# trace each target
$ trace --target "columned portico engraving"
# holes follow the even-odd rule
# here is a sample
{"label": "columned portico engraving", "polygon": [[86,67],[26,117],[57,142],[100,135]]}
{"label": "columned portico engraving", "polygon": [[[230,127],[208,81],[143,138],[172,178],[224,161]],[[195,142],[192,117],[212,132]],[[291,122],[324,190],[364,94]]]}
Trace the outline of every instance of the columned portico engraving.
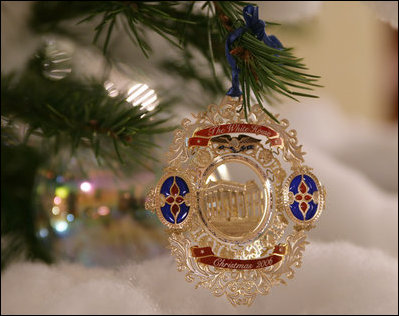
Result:
{"label": "columned portico engraving", "polygon": [[260,189],[254,180],[250,180],[243,184],[238,182],[225,180],[220,180],[212,181],[211,179],[204,190],[204,203],[206,218],[210,223],[225,233],[232,236],[236,236],[245,229],[250,229],[258,223],[262,216],[265,208],[265,196],[263,190]]}

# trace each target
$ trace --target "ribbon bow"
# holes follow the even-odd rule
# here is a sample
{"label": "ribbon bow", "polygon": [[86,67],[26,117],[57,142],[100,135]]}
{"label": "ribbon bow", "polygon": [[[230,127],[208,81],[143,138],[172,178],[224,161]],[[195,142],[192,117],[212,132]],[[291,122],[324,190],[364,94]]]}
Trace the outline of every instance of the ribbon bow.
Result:
{"label": "ribbon bow", "polygon": [[282,49],[283,46],[279,40],[273,35],[268,36],[265,32],[265,21],[259,20],[258,13],[258,8],[251,5],[247,5],[243,10],[243,16],[246,23],[246,27],[241,27],[229,34],[226,40],[225,47],[225,53],[227,60],[229,64],[232,69],[232,87],[228,90],[227,95],[234,97],[241,96],[242,93],[239,86],[239,69],[236,62],[234,58],[230,53],[231,48],[231,44],[241,36],[249,29],[255,35],[257,39],[262,41],[270,47],[277,49]]}

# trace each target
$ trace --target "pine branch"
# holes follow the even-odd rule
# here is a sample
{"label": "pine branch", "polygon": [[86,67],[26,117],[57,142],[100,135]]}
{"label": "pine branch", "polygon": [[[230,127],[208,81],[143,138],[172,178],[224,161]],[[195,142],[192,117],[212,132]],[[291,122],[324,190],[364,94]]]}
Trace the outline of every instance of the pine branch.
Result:
{"label": "pine branch", "polygon": [[3,142],[4,138],[2,132],[1,153],[1,183],[3,190],[1,190],[1,236],[2,240],[1,247],[1,270],[5,269],[14,258],[39,259],[47,263],[51,263],[54,259],[49,250],[48,245],[44,245],[38,237],[36,233],[37,228],[35,218],[40,213],[35,204],[35,184],[38,169],[42,166],[44,159],[43,155],[40,155],[36,149],[22,145],[13,145]]}
{"label": "pine branch", "polygon": [[[223,48],[228,34],[245,25],[242,15],[242,10],[250,2],[234,1],[205,1],[201,8],[204,13],[194,13],[195,2],[165,1],[160,2],[120,1],[107,1],[105,2],[92,2],[92,8],[86,1],[72,11],[77,16],[87,16],[83,21],[88,21],[97,16],[102,16],[102,21],[96,26],[94,41],[98,41],[102,34],[106,34],[103,47],[104,55],[107,51],[118,16],[124,26],[125,30],[134,43],[140,47],[144,54],[148,57],[151,52],[151,47],[143,34],[146,29],[156,32],[177,47],[185,49],[181,50],[185,63],[169,60],[159,65],[168,71],[172,71],[186,79],[197,79],[203,87],[213,93],[219,90],[221,85],[220,78],[216,78],[215,70],[215,63],[220,64],[226,77],[230,77],[230,70],[227,64]],[[307,69],[300,58],[295,57],[292,48],[273,49],[258,39],[248,29],[240,38],[233,43],[231,53],[235,59],[240,70],[240,83],[243,91],[244,109],[248,111],[250,98],[252,93],[266,113],[276,120],[262,103],[263,99],[271,103],[281,94],[298,102],[297,97],[318,97],[310,92],[316,87],[321,87],[317,83],[318,76],[311,75],[305,72]],[[199,52],[209,61],[210,72],[214,79],[205,78],[193,62],[193,56],[187,52],[191,46]],[[71,14],[66,14],[59,19],[70,18]],[[212,81],[216,88],[208,88]],[[277,23],[266,22],[267,26]],[[52,24],[56,25],[51,18]]]}
{"label": "pine branch", "polygon": [[[159,67],[170,73],[176,74],[186,81],[192,80],[198,82],[200,86],[204,89],[204,92],[216,97],[226,93],[226,88],[224,84],[224,79],[230,76],[230,70],[226,61],[224,49],[224,42],[220,40],[213,21],[213,12],[208,7],[202,10],[203,12],[190,13],[190,20],[195,23],[186,25],[182,32],[181,37],[184,38],[184,49],[179,51],[179,56],[174,59],[168,59],[160,62]],[[186,18],[185,12],[176,9],[172,14],[178,17]],[[220,65],[222,70],[221,74],[216,74],[216,65]],[[202,59],[208,62],[208,67],[202,63],[197,62]],[[201,56],[195,58],[193,56]]]}
{"label": "pine branch", "polygon": [[[302,71],[307,69],[300,59],[295,57],[292,52],[292,48],[275,49],[266,45],[263,41],[258,40],[252,32],[248,30],[234,43],[230,52],[234,57],[240,70],[240,82],[243,93],[243,102],[245,113],[249,110],[250,104],[250,96],[252,92],[266,114],[276,121],[278,121],[262,104],[263,97],[268,98],[270,103],[270,97],[274,98],[276,94],[280,94],[292,99],[298,101],[295,96],[299,96],[317,98],[315,95],[299,91],[301,90],[311,91],[314,87],[322,87],[316,83],[319,76],[308,74]],[[240,27],[244,27],[245,23],[242,17],[242,8],[249,3],[244,2],[218,1],[212,1],[217,13],[218,23],[220,33],[226,36]],[[266,22],[266,26],[273,23]]]}
{"label": "pine branch", "polygon": [[[159,2],[151,1],[146,2],[138,1],[100,1],[93,6],[92,13],[80,22],[92,20],[96,16],[102,15],[102,20],[95,29],[94,43],[96,43],[101,35],[106,29],[106,36],[103,47],[104,54],[106,54],[113,27],[119,17],[129,36],[135,44],[139,46],[143,53],[148,58],[151,51],[151,47],[144,35],[144,29],[152,30],[176,47],[181,48],[182,38],[178,30],[186,24],[192,24],[192,21],[177,17],[171,14],[171,8],[180,4],[178,1],[163,1]],[[193,6],[189,3],[189,8]]]}
{"label": "pine branch", "polygon": [[[56,81],[49,80],[42,76],[40,70],[41,61],[37,60],[31,62],[28,68],[18,78],[14,75],[2,75],[1,89],[2,115],[12,120],[18,120],[28,125],[27,141],[33,134],[49,144],[52,152],[57,153],[60,147],[71,147],[71,153],[75,153],[77,148],[90,148],[99,161],[114,160],[115,153],[121,161],[125,161],[127,156],[135,162],[146,161],[150,149],[155,146],[152,141],[152,135],[171,131],[174,127],[162,127],[169,120],[156,118],[158,113],[162,111],[172,102],[161,104],[153,112],[148,112],[128,103],[123,95],[111,98],[101,83],[89,79],[80,81],[69,77]],[[109,149],[114,147],[113,154]]]}

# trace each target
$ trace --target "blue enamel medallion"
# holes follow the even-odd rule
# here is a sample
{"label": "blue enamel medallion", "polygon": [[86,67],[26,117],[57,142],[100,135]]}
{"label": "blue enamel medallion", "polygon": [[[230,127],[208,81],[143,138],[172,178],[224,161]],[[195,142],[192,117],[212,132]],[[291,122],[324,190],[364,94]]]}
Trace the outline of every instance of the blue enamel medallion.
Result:
{"label": "blue enamel medallion", "polygon": [[292,180],[289,186],[289,191],[293,194],[294,198],[294,202],[290,205],[290,209],[292,213],[298,220],[305,221],[311,220],[317,213],[318,205],[315,200],[315,194],[318,190],[316,183],[309,175],[298,175]]}
{"label": "blue enamel medallion", "polygon": [[160,189],[160,193],[165,196],[165,204],[161,207],[162,215],[169,223],[174,224],[179,224],[184,221],[187,217],[189,212],[190,207],[186,204],[184,196],[189,193],[189,189],[187,183],[181,177],[175,176],[171,176],[164,181]]}

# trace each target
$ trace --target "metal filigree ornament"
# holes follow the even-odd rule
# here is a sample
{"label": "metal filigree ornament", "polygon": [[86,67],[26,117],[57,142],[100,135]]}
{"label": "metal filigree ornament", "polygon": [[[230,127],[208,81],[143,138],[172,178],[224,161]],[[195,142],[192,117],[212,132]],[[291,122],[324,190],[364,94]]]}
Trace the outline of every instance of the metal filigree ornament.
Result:
{"label": "metal filigree ornament", "polygon": [[266,295],[272,286],[285,282],[284,277],[292,278],[294,274],[293,267],[301,267],[303,252],[307,243],[306,232],[313,228],[324,207],[325,201],[325,190],[309,166],[304,165],[302,145],[298,145],[295,130],[288,130],[288,121],[284,119],[278,123],[270,119],[258,105],[252,106],[247,121],[241,108],[242,99],[225,96],[220,105],[210,105],[205,113],[194,115],[192,120],[184,119],[181,128],[175,131],[174,139],[167,156],[168,165],[156,187],[150,191],[146,199],[146,209],[155,212],[168,231],[171,252],[176,257],[178,271],[186,270],[186,281],[197,282],[196,287],[206,287],[216,296],[225,295],[233,305],[250,305],[258,294]]}

